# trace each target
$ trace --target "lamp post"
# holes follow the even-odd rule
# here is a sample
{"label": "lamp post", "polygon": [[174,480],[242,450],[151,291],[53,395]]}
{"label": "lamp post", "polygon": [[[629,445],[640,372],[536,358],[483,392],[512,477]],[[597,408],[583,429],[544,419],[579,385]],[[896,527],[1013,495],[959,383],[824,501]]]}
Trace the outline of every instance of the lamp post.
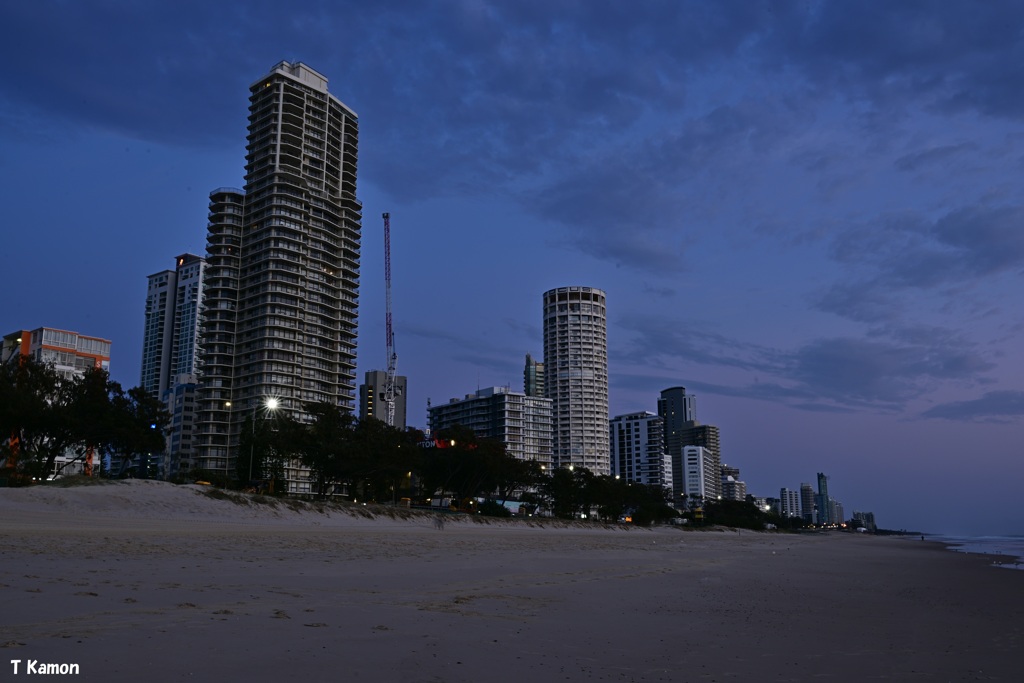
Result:
{"label": "lamp post", "polygon": [[[256,424],[259,406],[254,411],[252,422],[252,432],[250,444],[250,457],[249,482],[252,482],[254,458],[254,449],[256,437]],[[279,407],[279,402],[277,398],[270,397],[263,400],[263,406],[265,413],[273,413]]]}

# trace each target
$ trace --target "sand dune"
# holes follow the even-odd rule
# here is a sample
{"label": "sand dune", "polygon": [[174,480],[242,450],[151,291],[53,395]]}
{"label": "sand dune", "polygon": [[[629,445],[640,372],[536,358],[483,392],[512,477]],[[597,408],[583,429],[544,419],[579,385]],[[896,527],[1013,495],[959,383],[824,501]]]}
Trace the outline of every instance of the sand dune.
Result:
{"label": "sand dune", "polygon": [[616,681],[833,680],[1016,680],[1024,634],[1019,618],[1024,596],[1024,573],[993,569],[989,558],[952,553],[919,541],[834,534],[806,535],[605,528],[557,525],[453,523],[438,531],[428,515],[403,518],[246,505],[208,498],[201,488],[139,482],[70,488],[0,489],[0,529],[3,533],[0,638],[10,661],[79,664],[78,680],[113,681],[241,680],[492,681],[612,680]]}

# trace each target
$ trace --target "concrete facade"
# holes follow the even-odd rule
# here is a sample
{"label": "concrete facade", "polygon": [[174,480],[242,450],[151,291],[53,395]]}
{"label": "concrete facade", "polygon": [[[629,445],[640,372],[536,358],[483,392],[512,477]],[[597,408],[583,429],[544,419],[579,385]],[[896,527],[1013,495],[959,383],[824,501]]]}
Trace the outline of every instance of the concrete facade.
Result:
{"label": "concrete facade", "polygon": [[[387,408],[384,398],[387,376],[387,371],[374,370],[365,372],[364,383],[359,386],[359,420],[370,418],[385,421]],[[406,403],[407,389],[407,376],[395,375],[395,392],[394,427],[405,431],[407,424],[407,407]]]}
{"label": "concrete facade", "polygon": [[[348,411],[356,410],[356,347],[359,266],[362,206],[356,196],[358,116],[328,91],[326,78],[303,63],[280,62],[251,86],[244,192],[225,187],[211,193],[207,246],[209,269],[199,393],[197,446],[199,467],[233,476],[240,430],[246,419],[257,414],[268,399],[276,399],[279,408],[303,420],[306,406],[324,401]],[[309,483],[298,467],[287,467],[289,492],[308,493]]]}
{"label": "concrete facade", "polygon": [[447,403],[429,407],[430,433],[458,425],[471,429],[477,437],[501,440],[509,454],[519,459],[536,461],[545,468],[552,467],[551,403],[549,399],[531,396],[502,387],[493,387],[479,390],[460,399],[452,399]]}
{"label": "concrete facade", "polygon": [[610,471],[606,295],[602,290],[589,287],[571,286],[548,290],[543,296],[545,395],[552,402],[554,437],[554,466],[559,467],[583,467],[598,475],[608,475]]}
{"label": "concrete facade", "polygon": [[624,480],[660,487],[671,493],[673,486],[671,461],[665,450],[662,418],[650,412],[640,412],[616,416],[610,420],[611,474]]}

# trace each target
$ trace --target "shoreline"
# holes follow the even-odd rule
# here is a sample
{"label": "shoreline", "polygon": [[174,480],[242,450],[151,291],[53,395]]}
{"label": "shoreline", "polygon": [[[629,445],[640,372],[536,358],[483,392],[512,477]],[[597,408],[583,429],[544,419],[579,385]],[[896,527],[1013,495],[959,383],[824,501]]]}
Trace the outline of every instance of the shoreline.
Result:
{"label": "shoreline", "polygon": [[0,489],[4,609],[0,614],[0,638],[9,658],[81,665],[80,680],[126,681],[148,676],[155,680],[295,676],[310,680],[427,681],[620,680],[854,680],[928,678],[947,680],[1017,680],[1024,631],[1017,614],[1024,592],[1020,573],[992,571],[991,556],[951,552],[940,542],[849,534],[715,533],[664,527],[651,529],[459,522],[435,530],[428,515],[416,520],[330,516],[314,524],[313,515],[290,512],[264,518],[245,508],[174,489],[133,485],[108,498],[107,509],[81,514],[95,496],[72,487],[29,502]]}

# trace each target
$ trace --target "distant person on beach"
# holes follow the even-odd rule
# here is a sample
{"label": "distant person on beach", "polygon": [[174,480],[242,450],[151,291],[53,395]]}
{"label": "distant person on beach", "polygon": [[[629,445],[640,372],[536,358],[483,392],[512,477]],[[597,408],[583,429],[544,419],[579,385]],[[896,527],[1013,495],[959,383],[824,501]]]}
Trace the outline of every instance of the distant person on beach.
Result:
{"label": "distant person on beach", "polygon": [[444,530],[445,522],[444,518],[441,514],[437,514],[434,518],[434,527],[439,530]]}

